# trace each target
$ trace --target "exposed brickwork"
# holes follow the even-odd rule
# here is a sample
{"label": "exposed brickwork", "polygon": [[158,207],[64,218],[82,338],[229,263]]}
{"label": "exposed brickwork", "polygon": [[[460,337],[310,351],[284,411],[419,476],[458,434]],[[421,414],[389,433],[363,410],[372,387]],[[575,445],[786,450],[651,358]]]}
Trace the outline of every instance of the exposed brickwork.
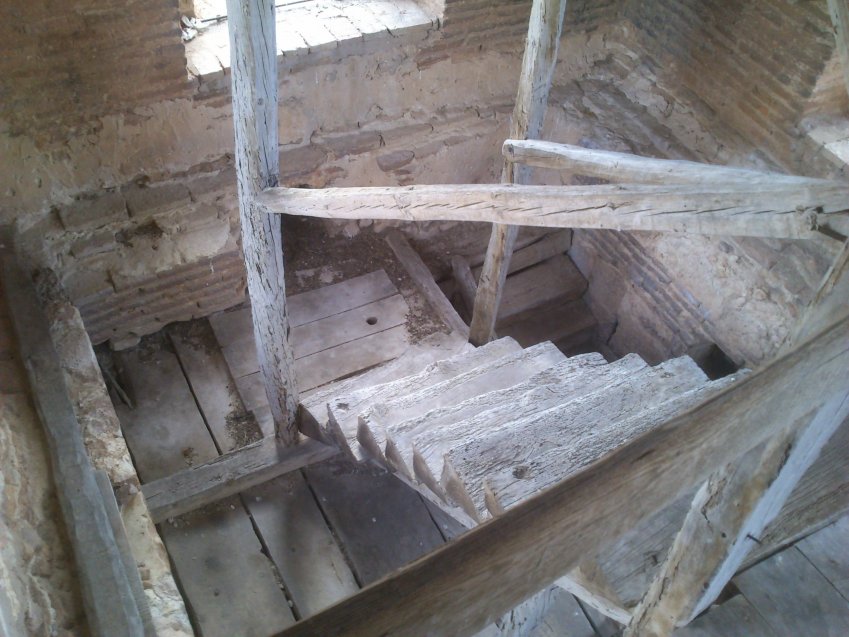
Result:
{"label": "exposed brickwork", "polygon": [[187,93],[186,62],[178,22],[177,0],[83,0],[71,3],[10,0],[0,5],[0,119],[6,120],[12,135],[25,134],[47,139],[60,139],[73,129],[91,121],[98,115],[139,106],[155,101]]}
{"label": "exposed brickwork", "polygon": [[628,0],[626,16],[638,29],[644,38],[645,54],[678,85],[694,92],[728,124],[743,134],[770,159],[801,172],[806,167],[794,164],[792,156],[800,136],[798,126],[805,105],[835,44],[825,1],[767,0],[743,3],[713,0]]}

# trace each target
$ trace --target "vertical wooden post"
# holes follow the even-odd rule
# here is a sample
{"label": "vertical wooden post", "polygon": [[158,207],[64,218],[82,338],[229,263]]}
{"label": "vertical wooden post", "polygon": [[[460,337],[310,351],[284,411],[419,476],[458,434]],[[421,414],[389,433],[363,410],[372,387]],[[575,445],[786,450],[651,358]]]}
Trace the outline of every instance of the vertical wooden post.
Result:
{"label": "vertical wooden post", "polygon": [[828,0],[828,8],[835,31],[836,43],[843,71],[845,83],[845,87],[849,93],[849,0]]}
{"label": "vertical wooden post", "polygon": [[622,637],[669,637],[677,626],[689,623],[715,600],[740,567],[747,554],[768,523],[777,515],[799,480],[816,459],[824,445],[849,413],[849,395],[844,391],[835,395],[818,411],[811,421],[799,429],[797,425],[768,442],[758,457],[730,464],[714,473],[698,492],[661,569],[633,614],[633,619]]}
{"label": "vertical wooden post", "polygon": [[[541,132],[558,51],[559,43],[566,6],[566,0],[534,0],[530,17],[516,102],[509,135],[510,139],[538,138]],[[485,260],[478,285],[470,331],[470,341],[476,345],[482,345],[492,339],[503,289],[518,230],[517,226],[494,224]],[[504,161],[501,183],[527,183],[528,167]]]}
{"label": "vertical wooden post", "polygon": [[277,70],[274,0],[227,0],[228,21],[231,51],[233,116],[236,146],[236,162],[243,248],[253,320],[253,326],[260,367],[277,434],[284,443],[291,444],[297,440],[296,414],[298,398],[292,347],[289,341],[290,329],[285,297],[283,251],[280,218],[263,213],[254,199],[263,189],[277,185],[279,176]]}

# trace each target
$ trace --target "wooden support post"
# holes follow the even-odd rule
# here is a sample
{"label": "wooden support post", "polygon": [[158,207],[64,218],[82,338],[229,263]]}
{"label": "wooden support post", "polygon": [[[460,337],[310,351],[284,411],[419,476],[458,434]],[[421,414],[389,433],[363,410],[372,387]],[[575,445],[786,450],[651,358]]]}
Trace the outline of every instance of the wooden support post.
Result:
{"label": "wooden support post", "polygon": [[235,151],[243,248],[253,320],[253,326],[260,367],[277,434],[285,444],[295,443],[298,434],[296,418],[298,399],[293,352],[289,337],[290,329],[285,296],[283,250],[280,217],[268,215],[254,200],[263,189],[277,185],[279,177],[277,71],[274,0],[227,0],[232,67],[232,97],[236,147]]}
{"label": "wooden support post", "polygon": [[502,149],[503,156],[509,162],[566,171],[579,175],[596,177],[619,183],[676,184],[699,186],[739,184],[752,189],[756,187],[805,186],[829,186],[838,183],[826,180],[681,160],[659,159],[618,152],[592,149],[540,140],[505,140]]}
{"label": "wooden support post", "polygon": [[[557,55],[567,0],[534,0],[530,17],[516,102],[509,136],[513,139],[537,138],[541,132]],[[499,306],[513,249],[518,231],[518,227],[501,224],[494,224],[485,261],[478,285],[470,331],[470,341],[476,345],[482,345],[492,339]],[[504,162],[502,183],[527,183],[526,167],[518,167],[509,162]]]}
{"label": "wooden support post", "polygon": [[35,406],[45,431],[53,476],[67,532],[73,548],[79,585],[91,634],[98,637],[145,637],[145,628],[95,475],[66,386],[58,358],[51,341],[48,325],[32,285],[10,256],[3,257],[3,277],[13,326],[19,342],[20,355],[27,372]]}
{"label": "wooden support post", "polygon": [[762,452],[726,466],[713,474],[697,493],[663,565],[638,607],[623,637],[669,637],[677,626],[685,625],[710,606],[741,566],[748,552],[756,543],[769,522],[776,517],[793,489],[818,456],[822,448],[849,413],[849,396],[842,391],[820,408],[810,423],[800,429],[794,427],[769,441]]}
{"label": "wooden support post", "polygon": [[836,43],[843,71],[847,92],[849,92],[849,1],[845,0],[828,0],[828,8],[835,31]]}

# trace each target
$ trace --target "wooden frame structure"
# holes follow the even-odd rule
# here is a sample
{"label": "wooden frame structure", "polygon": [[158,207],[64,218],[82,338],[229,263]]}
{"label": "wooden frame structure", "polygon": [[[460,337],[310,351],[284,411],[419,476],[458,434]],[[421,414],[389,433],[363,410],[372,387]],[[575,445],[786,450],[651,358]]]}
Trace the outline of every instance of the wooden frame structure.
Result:
{"label": "wooden frame structure", "polygon": [[[731,387],[425,557],[282,633],[286,635],[469,635],[600,552],[624,532],[689,491],[700,489],[662,569],[632,617],[621,608],[608,612],[629,621],[629,637],[663,637],[708,606],[747,557],[747,538],[763,531],[836,428],[849,421],[849,249],[848,239],[781,357]],[[518,225],[641,230],[795,238],[810,237],[849,207],[849,189],[844,183],[588,150],[534,140],[541,130],[565,9],[565,0],[534,0],[511,136],[505,144],[502,185],[437,186],[308,190],[278,188],[276,49],[273,0],[228,0],[237,168],[242,235],[257,350],[278,436],[144,487],[155,520],[175,515],[335,454],[334,448],[297,437],[297,394],[283,280],[282,243],[278,213],[340,218],[431,219],[473,220],[496,223],[475,299],[470,339],[479,344],[490,339]],[[15,296],[13,321],[48,440],[62,507],[78,561],[87,614],[93,634],[119,637],[148,635],[130,567],[119,551],[120,529],[110,522],[107,490],[91,468],[38,305],[36,294],[15,264],[4,258],[7,293]],[[630,183],[587,187],[527,187],[527,166],[543,166]],[[849,8],[844,0],[829,0],[849,84]]]}

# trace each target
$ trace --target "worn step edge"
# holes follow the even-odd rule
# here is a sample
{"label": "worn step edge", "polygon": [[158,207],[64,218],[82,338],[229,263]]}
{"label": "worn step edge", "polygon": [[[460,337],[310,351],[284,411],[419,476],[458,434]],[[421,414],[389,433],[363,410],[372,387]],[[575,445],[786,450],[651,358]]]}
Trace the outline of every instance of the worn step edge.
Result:
{"label": "worn step edge", "polygon": [[[384,422],[389,423],[407,419],[417,407],[427,412],[429,403],[440,402],[446,407],[493,389],[505,389],[522,382],[535,373],[548,369],[568,359],[552,343],[546,342],[512,353],[442,382],[397,397],[378,404],[373,404],[359,415],[355,434],[360,445],[371,456],[380,461],[384,461],[385,431],[373,417],[378,410]],[[375,425],[370,428],[366,423]]]}
{"label": "worn step edge", "polygon": [[424,414],[398,422],[387,424],[375,413],[374,421],[361,418],[360,426],[372,430],[379,426],[385,437],[384,458],[391,468],[414,478],[412,438],[425,431],[452,425],[482,413],[503,408],[514,407],[522,402],[526,394],[536,389],[554,385],[562,386],[591,368],[606,367],[608,362],[597,352],[573,357],[535,374],[525,381],[505,389],[497,389],[471,397],[455,405],[445,406],[430,410]]}
{"label": "worn step edge", "polygon": [[351,459],[360,460],[367,456],[360,447],[356,439],[357,419],[360,412],[366,409],[375,401],[389,400],[394,396],[410,392],[410,387],[418,388],[441,382],[510,353],[521,351],[521,347],[512,338],[502,338],[467,352],[433,362],[417,373],[384,383],[359,389],[349,394],[335,397],[326,403],[327,418],[325,428],[322,433],[345,454]]}
{"label": "worn step edge", "polygon": [[[535,413],[591,390],[594,385],[607,384],[607,380],[615,370],[625,367],[634,373],[648,366],[638,355],[630,355],[612,364],[613,372],[600,354],[591,354],[571,358],[551,368],[534,375],[525,382],[504,391],[495,391],[472,398],[454,407],[435,410],[421,417],[390,426],[388,430],[385,455],[388,462],[399,470],[410,472],[418,480],[426,484],[442,497],[437,479],[416,446],[416,440],[420,446],[425,438],[436,444],[449,445],[463,423],[470,419],[485,419],[491,422],[501,422],[521,411],[527,414]],[[447,448],[431,447],[429,458],[440,458]]]}
{"label": "worn step edge", "polygon": [[524,463],[530,457],[552,449],[568,450],[571,444],[585,451],[606,432],[614,437],[626,421],[648,411],[657,403],[665,401],[708,382],[702,370],[688,357],[681,357],[663,363],[620,381],[613,387],[608,386],[530,417],[495,428],[479,427],[476,431],[467,429],[469,442],[455,446],[444,454],[440,485],[453,503],[463,508],[472,517],[483,520],[488,517],[483,486],[489,474],[515,469],[523,465],[515,460],[522,457]]}
{"label": "worn step edge", "polygon": [[593,368],[589,377],[579,377],[561,387],[529,388],[520,400],[477,413],[462,420],[443,422],[440,426],[430,427],[408,438],[406,462],[412,463],[412,468],[416,479],[434,491],[440,498],[448,499],[441,480],[444,464],[444,455],[453,448],[468,441],[468,430],[498,430],[512,426],[517,421],[533,417],[540,413],[578,399],[585,395],[608,389],[637,375],[649,373],[651,369],[638,355],[632,354],[599,369]]}

